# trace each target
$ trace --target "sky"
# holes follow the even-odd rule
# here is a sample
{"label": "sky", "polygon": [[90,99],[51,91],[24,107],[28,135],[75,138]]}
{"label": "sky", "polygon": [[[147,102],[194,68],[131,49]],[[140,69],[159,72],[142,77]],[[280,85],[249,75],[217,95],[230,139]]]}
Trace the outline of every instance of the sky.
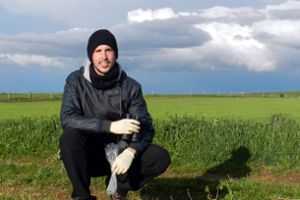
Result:
{"label": "sky", "polygon": [[86,49],[88,38],[94,31],[105,28],[110,30],[115,36],[118,42],[119,54],[118,61],[127,74],[140,82],[145,94],[197,94],[288,91],[300,90],[300,0],[190,0],[186,1],[178,0],[112,0],[108,1],[90,0],[0,0],[0,92],[63,92],[66,77],[73,71],[79,69],[87,58]]}

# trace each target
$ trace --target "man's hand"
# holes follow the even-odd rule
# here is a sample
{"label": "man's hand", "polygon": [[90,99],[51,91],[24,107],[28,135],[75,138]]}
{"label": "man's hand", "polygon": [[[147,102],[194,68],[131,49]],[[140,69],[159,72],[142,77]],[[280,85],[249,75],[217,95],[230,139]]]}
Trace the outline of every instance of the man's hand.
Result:
{"label": "man's hand", "polygon": [[110,131],[111,133],[118,134],[127,134],[138,133],[140,128],[140,122],[136,120],[132,119],[122,119],[117,121],[111,122]]}
{"label": "man's hand", "polygon": [[118,155],[113,164],[111,169],[113,173],[117,174],[117,175],[126,173],[131,165],[132,162],[134,158],[135,152],[135,150],[130,148],[126,148],[122,153]]}

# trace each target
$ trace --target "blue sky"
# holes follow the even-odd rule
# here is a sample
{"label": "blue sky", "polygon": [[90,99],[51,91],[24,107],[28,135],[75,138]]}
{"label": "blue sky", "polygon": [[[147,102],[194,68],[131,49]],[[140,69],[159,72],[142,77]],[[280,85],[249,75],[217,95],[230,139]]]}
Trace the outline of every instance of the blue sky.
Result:
{"label": "blue sky", "polygon": [[86,59],[86,45],[89,35],[96,30],[102,28],[108,28],[115,34],[119,47],[119,62],[129,75],[136,79],[142,84],[144,93],[162,93],[166,94],[183,93],[231,93],[281,91],[300,90],[300,1],[292,0],[192,0],[187,1],[177,0],[126,0],[126,2],[119,0],[102,1],[96,0],[45,0],[41,1],[31,0],[0,0],[0,92],[62,92],[66,77],[69,73],[79,68]]}

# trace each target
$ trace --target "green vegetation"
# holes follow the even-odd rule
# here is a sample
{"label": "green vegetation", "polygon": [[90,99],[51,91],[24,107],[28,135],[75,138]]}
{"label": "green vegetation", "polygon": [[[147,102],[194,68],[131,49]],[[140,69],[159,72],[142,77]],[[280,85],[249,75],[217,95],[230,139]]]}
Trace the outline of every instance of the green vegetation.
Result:
{"label": "green vegetation", "polygon": [[[294,92],[280,93],[235,94],[231,95],[146,95],[145,98],[154,121],[156,131],[155,142],[167,148],[172,156],[172,164],[166,173],[136,193],[130,193],[130,199],[163,199],[185,200],[208,199],[241,200],[272,199],[276,200],[300,198],[300,108],[300,92]],[[37,199],[50,200],[64,200],[69,198],[71,186],[59,157],[58,142],[61,131],[58,115],[61,104],[61,94],[17,94],[0,94],[0,200],[33,200]],[[94,178],[92,182],[92,191],[101,199],[107,199],[102,178]]]}
{"label": "green vegetation", "polygon": [[[220,117],[213,119],[189,116],[179,116],[173,115],[154,121],[156,132],[155,142],[164,146],[169,150],[173,161],[169,170],[162,176],[135,194],[131,193],[131,197],[135,199],[238,199],[244,200],[263,199],[292,199],[300,196],[300,186],[287,183],[281,180],[277,182],[264,181],[253,176],[261,176],[262,168],[267,169],[270,174],[285,173],[285,178],[290,173],[295,173],[299,172],[300,156],[300,124],[292,118],[279,114],[269,119],[266,123],[230,118],[224,118]],[[0,120],[0,128],[1,132],[0,143],[0,199],[67,199],[70,192],[70,185],[59,157],[58,146],[58,141],[61,131],[58,115],[40,118],[24,118],[12,120]],[[92,185],[93,191],[100,197],[105,198],[103,178],[93,179]]]}
{"label": "green vegetation", "polygon": [[[148,105],[149,111],[154,119],[164,119],[170,115],[189,115],[211,119],[222,117],[250,120],[261,122],[267,122],[272,115],[280,113],[289,115],[298,121],[300,121],[300,99],[296,98],[268,98],[246,97],[242,98],[230,97],[213,97],[191,96],[159,96],[156,95],[152,96],[146,96],[146,101]],[[0,103],[0,119],[15,119],[26,116],[49,116],[58,114],[61,106],[61,101],[43,101],[39,102],[20,102]]]}
{"label": "green vegetation", "polygon": [[[300,91],[289,91],[287,92],[271,92],[249,93],[245,93],[221,94],[204,94],[182,95],[175,95],[177,94],[171,95],[153,95],[145,94],[146,98],[150,97],[172,97],[170,98],[179,97],[217,97],[246,98],[250,97],[263,98],[300,98]],[[20,101],[24,102],[33,101],[44,101],[61,100],[62,98],[62,93],[33,93],[30,92],[26,93],[0,93],[0,102],[13,102]]]}
{"label": "green vegetation", "polygon": [[[265,124],[248,121],[223,118],[217,118],[213,120],[200,119],[190,116],[170,116],[168,119],[155,121],[155,129],[157,133],[155,138],[155,142],[161,144],[167,148],[171,153],[174,167],[179,165],[179,168],[194,170],[202,170],[222,162],[232,157],[232,154],[238,153],[237,156],[249,157],[246,161],[253,164],[278,167],[294,168],[300,165],[300,157],[298,153],[300,150],[300,127],[297,122],[282,115],[274,115],[270,122]],[[57,116],[52,116],[39,119],[35,118],[24,118],[17,120],[6,120],[0,121],[1,136],[0,141],[1,159],[6,158],[25,155],[38,156],[42,153],[46,153],[55,154],[58,147],[58,138],[62,131]],[[238,150],[242,152],[234,152]]]}
{"label": "green vegetation", "polygon": [[0,93],[0,102],[12,102],[21,101],[25,102],[31,101],[35,101],[52,100],[58,100],[62,99],[62,93],[34,93],[28,92],[30,93]]}
{"label": "green vegetation", "polygon": [[165,119],[169,115],[190,115],[199,117],[203,117],[211,119],[222,117],[251,120],[261,122],[267,122],[272,115],[280,113],[290,115],[298,121],[300,120],[300,99],[296,98],[265,98],[247,97],[243,98],[229,97],[209,97],[187,96],[156,96],[152,97],[146,97],[150,113],[151,113],[154,119]]}
{"label": "green vegetation", "polygon": [[47,116],[56,115],[59,113],[59,110],[61,106],[61,102],[59,101],[41,101],[39,102],[11,102],[7,103],[0,102],[0,120],[3,119],[17,119],[25,117]]}
{"label": "green vegetation", "polygon": [[225,171],[227,167],[232,170],[242,164],[249,163],[261,166],[261,165],[279,168],[286,168],[290,169],[295,168],[300,165],[300,158],[299,154],[300,150],[300,127],[294,120],[281,115],[274,115],[269,123],[264,124],[241,120],[237,120],[225,118],[217,118],[213,120],[207,120],[204,118],[199,119],[192,117],[171,117],[168,119],[157,122],[156,129],[159,133],[156,137],[156,141],[169,149],[172,155],[173,165],[180,168],[195,170],[206,170],[223,162],[221,170]]}

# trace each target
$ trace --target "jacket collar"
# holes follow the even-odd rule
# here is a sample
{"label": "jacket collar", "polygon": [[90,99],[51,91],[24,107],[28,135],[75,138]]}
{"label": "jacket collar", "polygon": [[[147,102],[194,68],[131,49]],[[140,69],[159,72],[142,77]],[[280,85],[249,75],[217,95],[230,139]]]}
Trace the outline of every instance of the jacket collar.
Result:
{"label": "jacket collar", "polygon": [[86,60],[83,65],[83,70],[84,68],[83,74],[84,78],[89,82],[91,83],[90,72],[89,73],[90,67],[91,62],[88,60]]}

